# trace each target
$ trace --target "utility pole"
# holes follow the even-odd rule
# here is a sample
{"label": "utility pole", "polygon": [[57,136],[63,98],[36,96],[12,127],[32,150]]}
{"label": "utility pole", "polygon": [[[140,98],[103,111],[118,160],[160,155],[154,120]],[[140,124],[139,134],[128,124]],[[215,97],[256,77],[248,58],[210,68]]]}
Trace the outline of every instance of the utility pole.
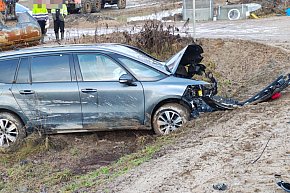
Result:
{"label": "utility pole", "polygon": [[196,35],[196,7],[195,0],[193,0],[192,18],[193,22],[193,30],[192,37],[195,41]]}

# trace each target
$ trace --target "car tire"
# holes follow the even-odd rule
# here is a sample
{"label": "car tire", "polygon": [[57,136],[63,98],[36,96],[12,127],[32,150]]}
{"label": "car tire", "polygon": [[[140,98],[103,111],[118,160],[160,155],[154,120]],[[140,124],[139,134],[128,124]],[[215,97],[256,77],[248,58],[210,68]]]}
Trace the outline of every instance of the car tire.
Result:
{"label": "car tire", "polygon": [[82,7],[81,12],[85,14],[87,13],[91,13],[92,11],[92,4],[90,0],[84,0],[82,3]]}
{"label": "car tire", "polygon": [[92,11],[93,13],[98,12],[100,12],[102,8],[102,0],[92,0]]}
{"label": "car tire", "polygon": [[164,105],[157,109],[153,116],[152,121],[152,126],[154,130],[157,135],[165,135],[177,130],[182,127],[188,122],[190,115],[188,108],[180,104],[176,103],[168,103]]}
{"label": "car tire", "polygon": [[4,153],[16,151],[22,143],[24,138],[26,137],[26,132],[24,126],[22,122],[16,115],[9,113],[5,112],[1,112],[0,115],[0,152]]}
{"label": "car tire", "polygon": [[121,9],[125,9],[126,7],[126,0],[118,0],[117,5],[118,8]]}

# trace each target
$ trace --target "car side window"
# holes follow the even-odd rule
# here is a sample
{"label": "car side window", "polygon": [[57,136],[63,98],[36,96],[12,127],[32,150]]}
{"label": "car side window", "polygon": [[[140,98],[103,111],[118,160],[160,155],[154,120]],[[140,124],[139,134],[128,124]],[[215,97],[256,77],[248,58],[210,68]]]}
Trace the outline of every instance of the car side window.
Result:
{"label": "car side window", "polygon": [[31,70],[32,82],[60,82],[71,81],[70,67],[69,62],[69,55],[62,54],[58,54],[56,55],[52,55],[42,56],[32,57],[31,60]]}
{"label": "car side window", "polygon": [[119,57],[118,59],[130,70],[139,81],[156,81],[161,79],[165,77],[166,76],[162,73],[158,71],[135,60],[129,58],[123,57]]}
{"label": "car side window", "polygon": [[78,54],[77,57],[82,75],[83,79],[83,81],[119,81],[119,79],[122,74],[126,74],[126,72],[120,65],[110,58],[104,55],[100,54]]}
{"label": "car side window", "polygon": [[17,81],[15,82],[20,83],[30,83],[29,65],[29,61],[28,58],[21,58],[18,71],[17,76]]}
{"label": "car side window", "polygon": [[0,83],[13,83],[15,74],[19,59],[9,59],[7,60],[1,60],[0,63]]}

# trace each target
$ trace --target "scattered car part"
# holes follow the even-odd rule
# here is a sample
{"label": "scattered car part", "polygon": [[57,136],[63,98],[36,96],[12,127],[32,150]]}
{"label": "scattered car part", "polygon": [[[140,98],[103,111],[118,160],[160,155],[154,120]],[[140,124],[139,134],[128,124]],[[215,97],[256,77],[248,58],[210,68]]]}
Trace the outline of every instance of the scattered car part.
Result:
{"label": "scattered car part", "polygon": [[249,99],[241,103],[242,106],[249,104],[256,104],[261,102],[265,102],[271,99],[272,96],[277,94],[278,93],[279,93],[289,86],[290,80],[290,74],[287,76],[280,75],[275,81],[270,84],[265,88],[257,94]]}
{"label": "scattered car part", "polygon": [[213,187],[216,191],[217,190],[223,191],[227,189],[227,185],[224,183],[218,183],[220,184],[213,185]]}
{"label": "scattered car part", "polygon": [[203,100],[212,108],[216,110],[230,110],[243,106],[251,104],[256,104],[261,102],[265,102],[270,100],[274,100],[280,97],[281,95],[281,91],[282,91],[289,86],[290,80],[290,75],[286,76],[281,75],[273,82],[257,94],[247,100],[243,102],[240,102],[235,100],[217,96],[212,96],[208,95],[203,97]]}
{"label": "scattered car part", "polygon": [[278,93],[274,94],[271,98],[273,100],[279,99],[282,95],[280,94],[282,93]]}
{"label": "scattered car part", "polygon": [[283,181],[280,181],[276,184],[284,190],[284,191],[289,192],[290,192],[290,183],[287,183]]}

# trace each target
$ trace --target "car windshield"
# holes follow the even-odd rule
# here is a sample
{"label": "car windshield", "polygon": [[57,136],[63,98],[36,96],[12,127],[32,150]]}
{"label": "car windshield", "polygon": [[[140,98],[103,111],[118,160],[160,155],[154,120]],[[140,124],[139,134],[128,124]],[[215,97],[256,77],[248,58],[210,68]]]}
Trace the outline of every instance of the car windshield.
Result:
{"label": "car windshield", "polygon": [[151,57],[145,53],[142,52],[137,49],[133,49],[129,47],[125,46],[118,45],[114,46],[111,46],[110,49],[111,49],[118,52],[128,56],[132,57],[137,60],[141,62],[151,66],[152,67],[156,68],[164,72],[164,71],[172,73],[170,72],[165,64],[164,66],[164,63],[157,60],[152,57]]}

